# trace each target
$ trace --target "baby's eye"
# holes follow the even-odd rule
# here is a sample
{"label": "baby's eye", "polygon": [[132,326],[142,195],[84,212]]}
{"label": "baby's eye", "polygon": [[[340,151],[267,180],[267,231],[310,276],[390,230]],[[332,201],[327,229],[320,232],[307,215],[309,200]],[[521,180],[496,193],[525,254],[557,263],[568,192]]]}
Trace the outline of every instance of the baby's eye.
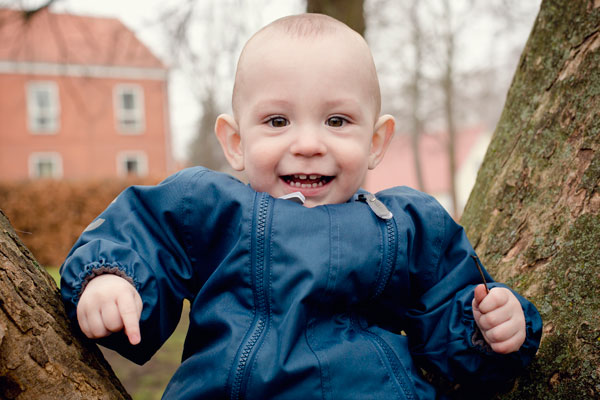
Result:
{"label": "baby's eye", "polygon": [[326,122],[327,125],[331,127],[341,127],[348,122],[345,118],[338,116],[333,116],[329,118],[328,118]]}
{"label": "baby's eye", "polygon": [[268,124],[272,127],[277,128],[281,128],[286,126],[289,125],[289,121],[286,118],[282,117],[273,117],[268,120]]}

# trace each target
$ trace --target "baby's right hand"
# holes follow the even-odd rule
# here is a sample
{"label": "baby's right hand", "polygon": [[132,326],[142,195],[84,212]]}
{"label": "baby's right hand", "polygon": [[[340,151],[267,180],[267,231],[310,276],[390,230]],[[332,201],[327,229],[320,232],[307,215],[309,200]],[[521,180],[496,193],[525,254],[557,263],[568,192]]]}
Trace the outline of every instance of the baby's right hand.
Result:
{"label": "baby's right hand", "polygon": [[124,329],[131,344],[136,346],[141,340],[139,321],[143,306],[141,298],[134,286],[126,280],[116,275],[110,274],[103,274],[92,279],[84,289],[77,306],[77,318],[82,332],[89,338],[101,338]]}

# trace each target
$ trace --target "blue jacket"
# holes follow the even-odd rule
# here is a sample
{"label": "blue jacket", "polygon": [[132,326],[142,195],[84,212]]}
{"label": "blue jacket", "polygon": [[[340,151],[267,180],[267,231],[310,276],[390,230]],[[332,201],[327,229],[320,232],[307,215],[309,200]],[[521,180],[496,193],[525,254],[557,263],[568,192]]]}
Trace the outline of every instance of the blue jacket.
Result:
{"label": "blue jacket", "polygon": [[81,235],[62,267],[61,291],[68,313],[75,321],[77,301],[86,282],[98,273],[111,272],[129,278],[144,299],[141,319],[142,343],[132,347],[121,332],[98,341],[139,364],[148,361],[170,335],[179,321],[184,298],[191,301],[190,322],[181,364],[164,393],[166,399],[399,399],[436,398],[435,389],[422,378],[419,367],[435,370],[454,382],[464,380],[488,385],[504,381],[518,374],[536,353],[541,333],[541,320],[535,307],[519,295],[527,321],[527,338],[520,351],[506,355],[496,354],[476,339],[477,331],[471,308],[474,288],[482,280],[471,256],[475,254],[461,227],[431,197],[407,188],[394,188],[376,194],[393,214],[391,220],[379,218],[363,198],[356,196],[346,203],[309,208],[255,191],[232,177],[202,168],[192,168],[181,172],[152,187],[132,187],[124,191]]}

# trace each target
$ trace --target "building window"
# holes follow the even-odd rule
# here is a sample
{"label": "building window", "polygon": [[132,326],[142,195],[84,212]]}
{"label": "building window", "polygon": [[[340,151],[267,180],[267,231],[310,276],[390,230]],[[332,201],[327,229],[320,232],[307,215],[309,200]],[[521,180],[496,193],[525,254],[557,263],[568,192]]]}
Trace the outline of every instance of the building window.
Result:
{"label": "building window", "polygon": [[58,92],[58,88],[55,82],[47,82],[39,81],[37,82],[29,82],[27,85],[27,95],[28,125],[30,131],[37,134],[53,134],[57,132],[59,128],[60,106]]}
{"label": "building window", "polygon": [[119,153],[117,157],[117,171],[120,177],[126,177],[133,176],[138,177],[145,177],[148,173],[148,168],[147,157],[145,153],[141,151],[130,151]]}
{"label": "building window", "polygon": [[115,111],[118,129],[121,133],[130,134],[138,134],[143,132],[145,128],[144,104],[143,91],[141,87],[137,85],[118,85],[115,89]]}
{"label": "building window", "polygon": [[39,179],[48,178],[59,179],[63,177],[62,158],[59,153],[51,152],[47,152],[43,153],[32,153],[29,158],[29,176],[34,179]]}

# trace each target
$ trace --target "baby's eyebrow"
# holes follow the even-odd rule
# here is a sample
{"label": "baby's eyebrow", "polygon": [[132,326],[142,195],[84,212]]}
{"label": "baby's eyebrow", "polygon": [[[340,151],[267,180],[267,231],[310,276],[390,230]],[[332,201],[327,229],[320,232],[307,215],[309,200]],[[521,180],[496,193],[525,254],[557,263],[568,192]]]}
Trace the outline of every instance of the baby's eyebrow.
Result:
{"label": "baby's eyebrow", "polygon": [[281,108],[286,108],[291,106],[291,102],[285,99],[266,99],[264,100],[259,100],[259,101],[255,103],[254,108],[259,111],[272,108],[274,107]]}
{"label": "baby's eyebrow", "polygon": [[355,100],[356,99],[346,98],[341,98],[337,99],[327,100],[322,104],[327,107],[331,108],[340,107],[349,107],[360,108],[360,103]]}

